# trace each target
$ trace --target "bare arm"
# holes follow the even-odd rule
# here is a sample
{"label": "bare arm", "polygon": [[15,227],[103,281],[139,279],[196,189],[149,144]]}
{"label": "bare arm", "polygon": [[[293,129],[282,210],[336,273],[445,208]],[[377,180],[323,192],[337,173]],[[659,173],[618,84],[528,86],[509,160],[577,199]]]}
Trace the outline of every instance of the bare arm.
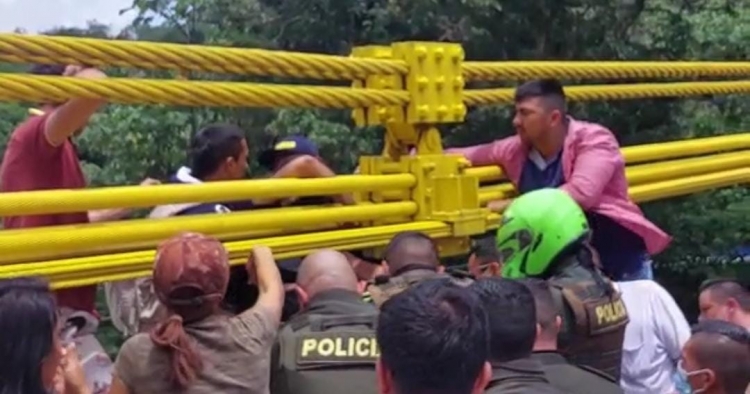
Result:
{"label": "bare arm", "polygon": [[[105,104],[105,100],[85,98],[76,98],[68,101],[55,109],[50,116],[46,119],[45,128],[45,136],[48,142],[53,146],[59,146],[74,134],[86,126],[90,118],[101,106]],[[76,77],[91,79],[98,79],[107,78],[103,72],[92,68],[88,68],[82,70],[75,74]]]}
{"label": "bare arm", "polygon": [[[111,209],[93,210],[88,212],[89,222],[93,223],[113,221],[121,220],[128,216],[133,212],[133,208],[115,208]],[[140,186],[157,185],[161,183],[159,181],[151,178],[147,178],[141,182]]]}
{"label": "bare arm", "polygon": [[94,210],[88,212],[89,222],[94,223],[113,221],[115,221],[123,219],[132,213],[132,208],[115,208],[113,209]]}
{"label": "bare arm", "polygon": [[504,168],[504,163],[507,158],[509,143],[513,137],[511,137],[487,143],[463,148],[453,148],[444,150],[446,154],[459,154],[463,156],[471,162],[472,166],[483,166],[496,165]]}
{"label": "bare arm", "polygon": [[254,278],[259,290],[259,297],[255,306],[251,310],[261,308],[268,313],[272,314],[274,322],[279,323],[281,319],[281,316],[284,303],[284,289],[281,277],[275,260],[272,253],[271,249],[265,246],[255,246],[252,251],[247,267],[251,280]]}
{"label": "bare arm", "polygon": [[[332,170],[316,157],[304,155],[293,159],[281,167],[273,176],[273,178],[318,178],[332,177],[337,176]],[[349,194],[346,194],[333,197],[337,202],[348,205],[354,204],[353,196]],[[279,200],[277,199],[258,199],[253,201],[255,205],[267,205]]]}

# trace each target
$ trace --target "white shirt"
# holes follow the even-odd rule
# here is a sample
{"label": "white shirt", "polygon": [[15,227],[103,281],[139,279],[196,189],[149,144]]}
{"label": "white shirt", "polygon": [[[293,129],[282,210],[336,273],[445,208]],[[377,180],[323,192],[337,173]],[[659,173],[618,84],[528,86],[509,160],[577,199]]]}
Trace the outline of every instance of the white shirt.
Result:
{"label": "white shirt", "polygon": [[619,282],[615,285],[622,294],[622,298],[628,312],[630,321],[626,328],[622,362],[622,371],[620,384],[626,394],[670,394],[676,390],[673,379],[683,346],[691,335],[690,327],[683,314],[670,294],[656,282],[651,280],[636,280],[638,281]]}

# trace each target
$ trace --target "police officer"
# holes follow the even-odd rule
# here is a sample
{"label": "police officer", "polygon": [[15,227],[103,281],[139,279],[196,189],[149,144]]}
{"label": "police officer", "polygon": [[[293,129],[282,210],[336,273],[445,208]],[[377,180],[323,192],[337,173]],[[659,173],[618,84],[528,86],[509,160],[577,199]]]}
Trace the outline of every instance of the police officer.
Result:
{"label": "police officer", "polygon": [[546,377],[554,387],[565,393],[623,394],[623,390],[612,377],[596,369],[581,365],[570,364],[558,351],[558,338],[560,330],[561,319],[547,281],[535,278],[528,278],[520,281],[533,294],[536,310],[536,335],[531,358],[541,363]]}
{"label": "police officer", "polygon": [[365,303],[358,292],[357,278],[345,255],[331,250],[321,250],[306,257],[300,264],[296,282],[297,291],[302,311],[291,318],[281,330],[272,356],[271,389],[272,394],[314,394],[339,392],[363,394],[377,393],[375,366],[379,353],[375,335],[375,329],[378,310],[371,304]]}
{"label": "police officer", "polygon": [[440,264],[438,249],[433,240],[428,236],[420,232],[406,231],[395,235],[386,248],[383,257],[383,265],[387,274],[376,278],[366,289],[369,297],[378,307],[391,297],[421,281],[447,275],[443,273],[443,268]]}
{"label": "police officer", "polygon": [[588,244],[590,231],[584,212],[568,194],[559,189],[542,189],[524,194],[511,203],[504,213],[503,223],[497,234],[498,249],[504,261],[503,278],[539,277],[548,280],[557,307],[563,320],[563,324],[559,339],[559,350],[573,363],[596,368],[619,380],[624,336],[629,318],[620,295],[594,264],[594,253]]}

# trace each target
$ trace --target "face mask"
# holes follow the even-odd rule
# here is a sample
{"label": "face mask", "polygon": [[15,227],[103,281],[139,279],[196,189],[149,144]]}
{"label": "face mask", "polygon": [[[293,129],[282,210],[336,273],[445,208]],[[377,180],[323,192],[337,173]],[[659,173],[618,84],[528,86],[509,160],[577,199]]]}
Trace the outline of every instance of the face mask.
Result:
{"label": "face mask", "polygon": [[689,382],[689,378],[693,376],[697,376],[702,374],[706,374],[712,372],[708,369],[703,369],[689,372],[685,371],[682,366],[682,362],[680,362],[677,367],[677,378],[676,387],[681,394],[698,394],[703,393],[707,391],[707,386],[697,390],[692,390],[692,387]]}

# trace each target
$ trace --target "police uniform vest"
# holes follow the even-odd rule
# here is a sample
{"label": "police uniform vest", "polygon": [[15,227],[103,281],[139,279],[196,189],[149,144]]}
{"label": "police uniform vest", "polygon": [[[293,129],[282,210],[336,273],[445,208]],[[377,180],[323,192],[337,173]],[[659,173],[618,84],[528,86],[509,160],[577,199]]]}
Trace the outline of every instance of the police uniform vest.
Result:
{"label": "police uniform vest", "polygon": [[[559,350],[571,363],[598,369],[619,381],[625,329],[629,321],[628,314],[620,295],[608,280],[604,279],[605,284],[612,288],[611,295],[594,279],[593,274],[589,273],[589,278],[554,277],[549,280],[553,295],[564,322],[559,342]],[[581,266],[577,270],[584,270]]]}
{"label": "police uniform vest", "polygon": [[[342,315],[309,313],[304,312],[292,318],[281,331],[278,338],[278,364],[272,376],[271,393],[276,394],[319,394],[336,393],[377,394],[377,385],[375,367],[379,352],[375,336],[375,329],[377,318],[377,310],[352,295],[353,302],[348,302],[347,309],[355,313]],[[333,299],[332,303],[341,302]]]}
{"label": "police uniform vest", "polygon": [[411,264],[403,267],[391,276],[384,275],[377,278],[374,281],[367,289],[367,294],[374,304],[380,307],[384,302],[415,284],[424,280],[442,277],[448,277],[448,275],[439,273],[436,271],[434,266],[421,264]]}

